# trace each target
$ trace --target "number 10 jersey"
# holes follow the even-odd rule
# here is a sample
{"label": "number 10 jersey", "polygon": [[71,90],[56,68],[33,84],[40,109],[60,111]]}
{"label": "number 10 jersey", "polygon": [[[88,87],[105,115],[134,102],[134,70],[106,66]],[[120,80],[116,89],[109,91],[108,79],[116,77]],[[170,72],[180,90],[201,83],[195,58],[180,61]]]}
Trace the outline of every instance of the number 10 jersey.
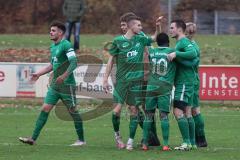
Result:
{"label": "number 10 jersey", "polygon": [[176,70],[176,65],[174,61],[172,61],[170,62],[167,57],[167,55],[175,51],[174,50],[168,47],[159,47],[157,48],[149,48],[149,52],[150,70],[150,75],[149,79],[154,79],[157,81],[163,81],[169,83],[173,85],[174,83],[175,74]]}

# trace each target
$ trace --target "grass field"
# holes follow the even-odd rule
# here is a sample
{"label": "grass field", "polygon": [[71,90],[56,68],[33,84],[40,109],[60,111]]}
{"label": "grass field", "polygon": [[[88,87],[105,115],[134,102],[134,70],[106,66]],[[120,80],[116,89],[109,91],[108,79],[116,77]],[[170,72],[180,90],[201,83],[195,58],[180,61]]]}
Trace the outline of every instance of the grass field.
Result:
{"label": "grass field", "polygon": [[[202,160],[238,160],[240,156],[240,133],[239,125],[240,121],[240,110],[238,106],[230,107],[219,105],[210,106],[205,104],[202,108],[206,124],[206,133],[209,145],[207,148],[202,148],[194,151],[184,152],[176,151],[166,152],[160,151],[159,147],[153,147],[150,151],[144,152],[140,150],[136,143],[140,142],[142,133],[139,127],[135,141],[135,150],[131,152],[124,150],[119,150],[115,148],[110,113],[96,119],[91,120],[84,123],[85,133],[85,137],[88,145],[84,147],[73,147],[67,146],[76,140],[76,136],[72,122],[69,122],[58,119],[54,111],[50,115],[48,122],[44,128],[35,146],[29,146],[18,142],[17,138],[20,136],[30,136],[32,132],[36,118],[39,112],[41,100],[38,104],[35,100],[36,107],[24,102],[22,103],[17,100],[10,101],[1,99],[0,118],[1,125],[0,140],[0,160],[28,160],[32,159],[36,160],[49,159],[54,160],[77,159],[91,160],[95,159],[102,160],[118,159],[147,160],[163,159],[174,160],[191,160],[195,159]],[[177,146],[181,141],[180,134],[176,125],[176,122],[171,115],[170,138],[170,146]],[[128,119],[124,113],[121,122],[121,130],[125,141],[127,140],[128,132]],[[159,122],[158,123],[158,134],[161,140],[161,134]],[[80,107],[87,107],[87,103]],[[29,100],[30,102],[34,100]]]}
{"label": "grass field", "polygon": [[[212,105],[204,104],[202,107],[202,113],[204,114],[206,125],[206,131],[209,147],[199,149],[195,151],[185,152],[172,151],[170,152],[164,152],[160,151],[159,147],[152,148],[149,152],[142,152],[135,144],[136,149],[131,152],[116,149],[113,138],[113,132],[110,113],[96,119],[85,122],[85,135],[88,146],[81,148],[75,148],[68,146],[76,140],[76,136],[72,122],[60,120],[53,111],[50,116],[48,122],[44,128],[40,136],[36,146],[28,146],[20,143],[17,138],[20,136],[30,136],[32,132],[36,119],[39,113],[40,107],[42,100],[37,99],[18,100],[20,99],[0,99],[0,122],[1,126],[0,137],[0,160],[28,160],[32,159],[37,160],[49,159],[54,160],[76,159],[81,160],[93,160],[97,159],[112,160],[110,159],[153,160],[157,159],[166,160],[240,160],[240,130],[239,126],[240,122],[240,108],[237,106],[232,106],[216,104]],[[202,51],[201,56],[201,64],[233,64],[237,65],[240,64],[240,48],[239,44],[240,36],[219,36],[199,35],[195,38],[199,43]],[[1,56],[5,56],[4,51],[11,48],[16,50],[25,49],[36,49],[47,50],[50,44],[49,35],[0,35],[0,48]],[[81,35],[81,53],[86,51],[90,54],[102,53],[104,43],[112,40],[113,35]],[[172,114],[171,119],[170,145],[175,146],[180,144],[181,140],[180,134]],[[125,141],[127,140],[128,132],[128,117],[124,113],[121,122],[121,130]],[[140,142],[142,134],[140,127],[137,132],[135,143]],[[90,106],[94,107],[93,104],[84,103],[79,106],[84,110]],[[158,134],[162,140],[159,122],[158,123]],[[105,54],[99,56],[106,61],[107,58]],[[173,46],[175,42],[172,40],[171,45]]]}
{"label": "grass field", "polygon": [[[239,44],[240,36],[238,35],[221,35],[217,36],[211,35],[197,35],[195,40],[199,43],[201,50],[201,64],[226,64],[231,65],[236,64],[234,65],[240,64],[240,48]],[[48,35],[37,35],[32,34],[28,35],[24,34],[23,35],[19,34],[10,35],[8,34],[4,34],[0,36],[0,51],[11,48],[16,49],[22,49],[20,48],[29,49],[33,48],[36,49],[48,49],[51,42],[50,41]],[[83,53],[87,52],[88,54],[92,54],[97,55],[102,58],[106,63],[106,57],[103,53],[102,56],[99,55],[103,49],[104,44],[112,40],[114,36],[112,35],[81,35],[81,49]],[[171,46],[173,47],[176,41],[171,40]]]}

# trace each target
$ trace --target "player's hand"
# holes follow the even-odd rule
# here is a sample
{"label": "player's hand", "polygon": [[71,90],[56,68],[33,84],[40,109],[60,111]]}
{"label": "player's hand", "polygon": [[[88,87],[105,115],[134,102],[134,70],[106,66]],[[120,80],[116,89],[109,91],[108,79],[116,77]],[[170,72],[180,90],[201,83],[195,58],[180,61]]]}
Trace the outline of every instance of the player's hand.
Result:
{"label": "player's hand", "polygon": [[56,83],[57,84],[61,84],[65,81],[64,80],[63,76],[59,76],[58,78],[57,76]]}
{"label": "player's hand", "polygon": [[103,88],[106,93],[109,93],[110,91],[110,85],[107,80],[104,80],[103,83]]}
{"label": "player's hand", "polygon": [[40,75],[36,73],[32,73],[31,75],[31,79],[29,79],[33,82],[37,81],[39,79]]}
{"label": "player's hand", "polygon": [[162,19],[163,21],[163,16],[161,16],[156,19],[156,24],[157,26],[161,25]]}
{"label": "player's hand", "polygon": [[167,57],[169,61],[173,61],[174,58],[176,58],[176,52],[173,52],[169,54],[168,55]]}

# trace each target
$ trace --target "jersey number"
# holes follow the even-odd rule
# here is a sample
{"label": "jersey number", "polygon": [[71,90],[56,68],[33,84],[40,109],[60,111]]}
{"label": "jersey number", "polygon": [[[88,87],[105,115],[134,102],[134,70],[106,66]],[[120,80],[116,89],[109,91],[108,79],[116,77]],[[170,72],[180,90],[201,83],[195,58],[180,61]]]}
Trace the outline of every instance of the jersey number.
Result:
{"label": "jersey number", "polygon": [[166,75],[167,71],[168,64],[167,60],[163,58],[159,59],[154,58],[152,59],[153,65],[152,72],[153,74],[157,74],[161,76],[162,76]]}

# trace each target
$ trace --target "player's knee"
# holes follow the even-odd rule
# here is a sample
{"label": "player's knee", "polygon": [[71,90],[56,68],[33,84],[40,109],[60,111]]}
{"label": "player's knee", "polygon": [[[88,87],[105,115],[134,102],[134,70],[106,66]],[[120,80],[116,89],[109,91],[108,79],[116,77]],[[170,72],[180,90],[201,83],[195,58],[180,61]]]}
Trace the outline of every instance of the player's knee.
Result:
{"label": "player's knee", "polygon": [[133,106],[131,106],[129,107],[130,113],[130,115],[133,116],[137,116],[138,115],[138,111],[137,107]]}
{"label": "player's knee", "polygon": [[174,108],[173,112],[176,119],[178,119],[184,117],[184,115],[183,111],[177,108]]}
{"label": "player's knee", "polygon": [[146,113],[145,120],[147,121],[151,121],[152,122],[154,118],[155,114],[155,110],[146,110],[145,115]]}
{"label": "player's knee", "polygon": [[53,106],[53,105],[48,104],[44,104],[42,107],[42,111],[46,112],[50,112],[52,110]]}
{"label": "player's knee", "polygon": [[192,115],[195,116],[199,114],[200,114],[200,108],[198,107],[196,108],[192,108]]}
{"label": "player's knee", "polygon": [[187,107],[187,103],[183,101],[175,100],[174,101],[174,105],[173,103],[174,108],[177,108],[183,111],[185,111],[186,107]]}
{"label": "player's knee", "polygon": [[117,104],[116,106],[115,104],[113,111],[115,114],[120,116],[121,112],[121,104]]}
{"label": "player's knee", "polygon": [[168,119],[168,113],[163,111],[161,111],[160,114],[160,120]]}
{"label": "player's knee", "polygon": [[184,112],[185,116],[188,118],[192,117],[191,107],[189,106],[187,106]]}
{"label": "player's knee", "polygon": [[71,113],[76,113],[77,111],[76,107],[70,107],[69,109],[68,107],[68,112]]}

